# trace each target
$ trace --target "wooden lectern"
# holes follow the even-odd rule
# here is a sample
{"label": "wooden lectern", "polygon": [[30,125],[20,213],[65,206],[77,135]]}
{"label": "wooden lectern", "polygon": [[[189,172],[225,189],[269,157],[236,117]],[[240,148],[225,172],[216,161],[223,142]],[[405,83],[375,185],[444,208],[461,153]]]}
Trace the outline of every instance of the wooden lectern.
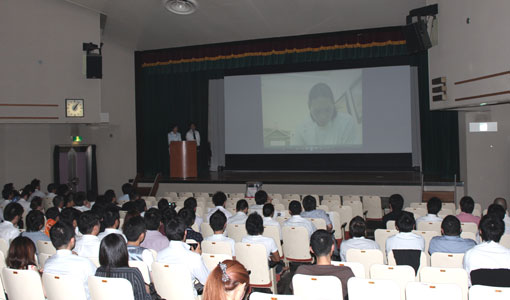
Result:
{"label": "wooden lectern", "polygon": [[197,177],[197,146],[196,141],[172,141],[169,148],[170,156],[170,178],[182,178]]}

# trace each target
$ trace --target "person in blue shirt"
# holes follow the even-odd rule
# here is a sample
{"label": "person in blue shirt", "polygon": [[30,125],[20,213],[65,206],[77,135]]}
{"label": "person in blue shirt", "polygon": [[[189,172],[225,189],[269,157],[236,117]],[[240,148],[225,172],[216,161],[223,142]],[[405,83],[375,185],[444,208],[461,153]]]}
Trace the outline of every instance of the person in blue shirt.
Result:
{"label": "person in blue shirt", "polygon": [[441,226],[441,230],[442,236],[438,236],[431,239],[429,248],[429,252],[431,255],[435,252],[452,253],[464,253],[476,245],[475,241],[471,239],[464,239],[460,237],[461,231],[461,224],[459,220],[453,215],[449,215],[443,219]]}

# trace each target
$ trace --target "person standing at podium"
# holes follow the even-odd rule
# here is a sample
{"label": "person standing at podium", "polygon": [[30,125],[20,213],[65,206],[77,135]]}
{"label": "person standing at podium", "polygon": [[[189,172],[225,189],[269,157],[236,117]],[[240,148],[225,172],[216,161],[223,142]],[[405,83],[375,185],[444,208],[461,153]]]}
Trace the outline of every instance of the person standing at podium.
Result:
{"label": "person standing at podium", "polygon": [[190,123],[190,128],[186,134],[186,141],[196,141],[197,145],[197,147],[200,147],[200,135],[198,131],[197,129],[196,131],[196,124],[193,122]]}
{"label": "person standing at podium", "polygon": [[172,131],[168,133],[168,144],[169,144],[173,141],[182,141],[181,135],[178,131],[178,127],[179,126],[175,125],[172,127]]}

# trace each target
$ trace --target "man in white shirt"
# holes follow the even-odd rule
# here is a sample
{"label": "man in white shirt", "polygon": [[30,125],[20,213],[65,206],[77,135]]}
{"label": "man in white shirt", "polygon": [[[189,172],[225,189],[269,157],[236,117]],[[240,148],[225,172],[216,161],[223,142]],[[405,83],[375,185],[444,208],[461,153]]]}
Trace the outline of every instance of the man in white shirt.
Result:
{"label": "man in white shirt", "polygon": [[169,144],[173,141],[182,141],[181,135],[178,131],[179,129],[177,125],[175,125],[172,127],[172,131],[168,133],[168,144],[171,145]]}
{"label": "man in white shirt", "polygon": [[23,207],[24,211],[30,211],[30,201],[28,201],[33,191],[33,187],[30,185],[26,185],[23,189],[21,193],[20,198],[17,202],[18,203]]}
{"label": "man in white shirt", "polygon": [[129,261],[143,261],[147,267],[149,271],[152,271],[151,267],[154,260],[152,253],[149,249],[140,246],[145,237],[146,228],[144,220],[141,216],[136,216],[131,218],[126,222],[124,226],[125,230],[125,236],[127,239],[127,248],[129,255]]}
{"label": "man in white shirt", "polygon": [[116,208],[110,206],[106,210],[103,216],[103,224],[105,228],[104,232],[99,233],[97,237],[98,237],[101,242],[103,240],[102,239],[108,235],[113,233],[121,235],[125,240],[127,243],[127,240],[122,231],[118,229],[120,224],[120,217],[119,213]]}
{"label": "man in white shirt", "polygon": [[47,193],[46,198],[48,198],[52,199],[56,196],[57,186],[55,183],[51,183],[47,185],[48,195]]}
{"label": "man in white shirt", "polygon": [[418,224],[422,222],[442,222],[442,218],[438,217],[437,213],[438,214],[442,207],[442,204],[440,199],[436,197],[432,197],[427,203],[427,208],[428,214],[425,216],[421,217],[416,220],[416,224]]}
{"label": "man in white shirt", "polygon": [[195,213],[195,223],[197,226],[199,230],[200,233],[201,231],[201,225],[203,222],[203,218],[200,216],[196,214],[197,208],[197,200],[193,197],[188,197],[184,202],[184,207],[193,210]]}
{"label": "man in white shirt", "polygon": [[99,218],[96,214],[91,211],[86,211],[79,216],[78,223],[78,227],[82,237],[76,241],[75,252],[79,255],[83,257],[99,257],[100,240],[97,236],[100,230],[100,225]]}
{"label": "man in white shirt", "polygon": [[399,233],[393,236],[389,237],[386,241],[386,254],[390,253],[393,249],[412,250],[416,250],[425,251],[425,241],[423,237],[419,235],[412,233],[412,231],[415,227],[415,222],[414,217],[411,213],[403,212],[399,217],[396,222],[396,226]]}
{"label": "man in white shirt", "polygon": [[198,148],[200,145],[200,135],[198,131],[197,129],[196,131],[196,124],[192,122],[191,124],[190,122],[190,128],[186,134],[186,140],[189,141],[196,141]]}
{"label": "man in white shirt", "polygon": [[236,214],[228,219],[228,224],[245,224],[246,220],[249,217],[247,216],[248,210],[248,204],[246,200],[242,199],[237,201],[236,206]]}
{"label": "man in white shirt", "polygon": [[496,204],[500,205],[504,210],[505,212],[503,222],[504,220],[505,228],[505,234],[510,234],[510,217],[508,216],[507,207],[507,203],[505,199],[500,197],[499,197],[495,199],[493,203]]}
{"label": "man in white shirt", "polygon": [[211,215],[210,220],[210,225],[214,233],[213,235],[204,238],[205,241],[226,242],[230,244],[231,248],[232,256],[235,257],[235,241],[232,239],[224,235],[225,227],[226,229],[227,219],[224,214],[220,211],[216,211],[215,213]]}
{"label": "man in white shirt", "polygon": [[300,216],[300,215],[302,211],[301,203],[298,201],[294,200],[289,203],[289,212],[291,216],[291,218],[290,218],[283,223],[283,226],[305,227],[309,233],[309,237],[312,237],[311,236],[316,229],[312,222]]}
{"label": "man in white shirt", "polygon": [[350,221],[349,226],[349,232],[352,238],[347,240],[343,240],[340,247],[340,256],[342,261],[346,261],[346,254],[349,249],[358,249],[362,250],[371,249],[379,249],[378,245],[375,241],[365,238],[366,228],[366,223],[364,219],[360,216],[356,216]]}
{"label": "man in white shirt", "polygon": [[24,210],[20,204],[16,203],[9,203],[4,210],[4,221],[0,225],[0,238],[4,239],[8,243],[13,239],[17,237],[20,233],[19,229],[17,228],[18,224],[22,217]]}
{"label": "man in white shirt", "polygon": [[[272,238],[262,236],[264,230],[262,217],[257,214],[250,214],[246,222],[246,228],[248,235],[242,238],[241,242],[246,243],[263,244],[265,247],[268,260],[274,263],[278,263],[281,261],[277,246]],[[277,268],[277,273],[281,272],[281,268]]]}
{"label": "man in white shirt", "polygon": [[157,261],[162,263],[171,264],[177,264],[186,266],[189,270],[191,277],[190,283],[192,283],[197,279],[201,285],[205,285],[209,272],[202,259],[200,244],[194,249],[185,243],[186,239],[186,225],[178,218],[169,220],[165,226],[165,230],[167,237],[170,241],[170,243],[168,247],[158,252]]}
{"label": "man in white shirt", "polygon": [[499,269],[503,268],[510,269],[510,250],[498,243],[504,233],[504,223],[499,216],[489,213],[481,219],[479,226],[481,239],[482,238],[483,242],[467,251],[464,256],[463,265],[469,276],[473,270],[482,269]]}
{"label": "man in white shirt", "polygon": [[73,254],[71,250],[75,247],[75,241],[74,230],[71,226],[63,222],[57,222],[50,230],[50,237],[53,245],[57,250],[56,254],[52,255],[46,262],[44,266],[44,273],[48,273],[54,275],[61,275],[70,276],[74,279],[82,282],[87,298],[90,299],[88,284],[88,276],[95,276],[96,268],[92,261],[87,258]]}
{"label": "man in white shirt", "polygon": [[121,189],[123,193],[123,195],[117,200],[119,204],[123,204],[126,202],[130,201],[130,194],[133,190],[133,188],[131,184],[130,183],[126,183],[122,185]]}
{"label": "man in white shirt", "polygon": [[301,213],[301,216],[305,218],[313,218],[317,219],[319,218],[323,219],[326,223],[326,228],[328,232],[332,232],[332,223],[329,217],[325,211],[320,209],[316,209],[317,205],[317,201],[316,201],[315,197],[311,196],[312,195],[308,195],[303,198],[302,203],[303,203],[303,207],[305,211]]}
{"label": "man in white shirt", "polygon": [[266,203],[263,207],[263,225],[266,226],[275,226],[278,228],[279,232],[280,240],[282,240],[282,232],[280,223],[274,219],[273,220],[275,210],[273,204],[271,203]]}
{"label": "man in white shirt", "polygon": [[47,196],[46,195],[45,193],[40,191],[40,180],[36,179],[34,179],[31,181],[31,185],[33,189],[33,191],[28,200],[29,202],[35,197],[39,197],[43,199]]}
{"label": "man in white shirt", "polygon": [[218,191],[213,195],[212,200],[215,206],[215,208],[209,209],[208,215],[207,215],[206,219],[208,222],[210,217],[215,211],[219,210],[223,212],[227,218],[227,219],[231,217],[232,213],[228,211],[225,207],[225,205],[227,198],[224,192]]}
{"label": "man in white shirt", "polygon": [[251,205],[249,208],[249,213],[251,213],[255,212],[262,216],[263,215],[262,211],[264,204],[269,203],[271,203],[272,200],[264,190],[260,190],[255,193],[255,205]]}

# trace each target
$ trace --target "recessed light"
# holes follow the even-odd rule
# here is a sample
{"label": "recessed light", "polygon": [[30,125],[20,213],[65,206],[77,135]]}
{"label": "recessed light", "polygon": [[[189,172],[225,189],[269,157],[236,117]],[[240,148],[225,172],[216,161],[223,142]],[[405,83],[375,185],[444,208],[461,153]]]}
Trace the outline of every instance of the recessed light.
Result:
{"label": "recessed light", "polygon": [[198,3],[194,0],[162,0],[163,6],[169,11],[176,14],[183,15],[188,15],[194,13],[198,8]]}
{"label": "recessed light", "polygon": [[480,106],[484,106],[488,104],[485,102],[482,103],[480,103]]}

